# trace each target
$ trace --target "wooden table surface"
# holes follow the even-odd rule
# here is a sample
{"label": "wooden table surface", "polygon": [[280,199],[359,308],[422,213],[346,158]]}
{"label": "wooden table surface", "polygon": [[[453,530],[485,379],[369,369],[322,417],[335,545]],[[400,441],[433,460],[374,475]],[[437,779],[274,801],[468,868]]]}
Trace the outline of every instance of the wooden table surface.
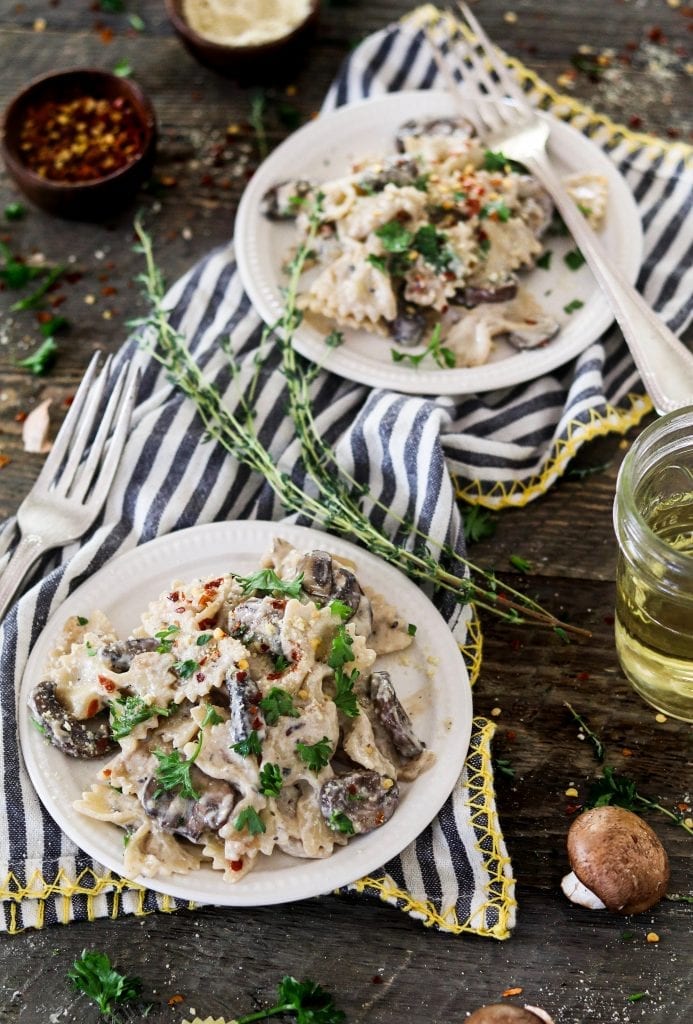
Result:
{"label": "wooden table surface", "polygon": [[[85,945],[106,951],[128,973],[141,975],[146,993],[157,1002],[149,1020],[178,1022],[192,1006],[202,1015],[239,1015],[269,1000],[282,974],[310,977],[332,991],[350,1022],[457,1022],[482,1003],[500,1001],[507,988],[523,989],[516,1001],[542,1006],[561,1024],[690,1021],[691,906],[668,898],[652,911],[629,919],[569,905],[558,888],[566,866],[564,841],[575,799],[564,794],[574,784],[581,797],[600,770],[589,743],[580,741],[564,700],[584,714],[607,746],[607,763],[628,774],[646,794],[670,808],[690,798],[689,728],[674,721],[656,722],[655,713],[632,693],[618,666],[612,637],[615,553],[610,514],[617,469],[631,439],[607,438],[584,449],[565,478],[530,506],[498,515],[496,536],[473,549],[479,562],[505,569],[513,552],[531,560],[531,593],[594,632],[592,640],[565,645],[535,629],[513,630],[486,619],[483,668],[474,699],[478,714],[500,708],[495,752],[515,773],[497,777],[498,807],[518,884],[519,916],[516,932],[506,941],[437,934],[386,905],[330,896],[281,907],[240,910],[210,909],[73,925],[7,937],[0,944],[0,1022],[97,1021],[97,1010],[66,985],[66,970]],[[142,194],[161,265],[170,281],[232,232],[234,212],[245,181],[259,161],[256,137],[248,122],[254,89],[240,87],[195,64],[173,35],[160,2],[125,0],[126,13],[106,14],[87,0],[27,0],[4,4],[0,18],[0,107],[26,81],[45,71],[77,64],[111,67],[125,58],[156,106],[161,132],[154,187]],[[480,9],[491,36],[553,83],[636,128],[687,140],[691,138],[690,64],[686,67],[693,8],[672,0],[582,0],[578,5],[536,0],[485,0]],[[60,355],[47,377],[32,377],[15,364],[41,340],[34,314],[7,315],[9,295],[0,291],[0,455],[10,459],[0,470],[0,518],[13,512],[37,474],[43,458],[22,452],[21,419],[38,401],[51,396],[56,425],[95,347],[114,351],[127,335],[126,321],[142,308],[131,280],[140,267],[132,251],[132,209],[99,225],[61,222],[29,206],[24,220],[0,223],[0,235],[16,253],[71,264],[71,280],[57,291],[70,328],[59,337]],[[307,61],[288,91],[265,89],[266,125],[271,145],[283,137],[292,118],[306,119],[316,109],[341,59],[360,38],[408,10],[407,0],[334,0],[325,4],[320,29]],[[670,894],[686,893],[691,836],[654,811],[647,816],[668,849],[672,867]],[[599,73],[566,77],[579,46],[603,55]],[[0,170],[0,210],[20,196]],[[143,17],[144,32],[131,29],[127,12]],[[176,993],[185,1001],[168,1006]]]}

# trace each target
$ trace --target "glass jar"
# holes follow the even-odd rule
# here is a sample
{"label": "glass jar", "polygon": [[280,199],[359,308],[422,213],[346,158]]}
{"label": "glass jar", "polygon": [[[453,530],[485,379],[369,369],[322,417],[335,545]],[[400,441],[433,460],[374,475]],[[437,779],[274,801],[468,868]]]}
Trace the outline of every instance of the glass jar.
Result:
{"label": "glass jar", "polygon": [[616,647],[624,673],[640,696],[666,715],[693,722],[693,406],[668,414],[649,426],[632,445],[619,471],[614,508],[614,526],[619,545],[615,630]]}

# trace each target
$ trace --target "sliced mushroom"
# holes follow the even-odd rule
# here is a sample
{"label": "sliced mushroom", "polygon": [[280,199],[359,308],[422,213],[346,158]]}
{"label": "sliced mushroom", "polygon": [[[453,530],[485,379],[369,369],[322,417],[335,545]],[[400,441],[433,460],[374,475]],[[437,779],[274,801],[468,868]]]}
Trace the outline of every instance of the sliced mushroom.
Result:
{"label": "sliced mushroom", "polygon": [[237,672],[234,676],[228,677],[226,683],[229,699],[229,707],[230,715],[229,732],[232,745],[248,739],[251,732],[255,731],[260,737],[264,736],[264,730],[265,724],[259,706],[261,695],[252,679],[244,672]]}
{"label": "sliced mushroom", "polygon": [[107,720],[103,718],[91,728],[69,713],[57,697],[56,684],[48,679],[39,683],[31,693],[28,702],[38,724],[52,744],[68,756],[84,759],[92,759],[104,755],[115,746],[111,737]]}
{"label": "sliced mushroom", "polygon": [[312,183],[304,180],[282,182],[270,188],[264,195],[260,205],[261,212],[270,220],[282,220],[295,219],[305,202],[313,187]]}
{"label": "sliced mushroom", "polygon": [[467,286],[456,293],[455,300],[459,299],[466,307],[473,308],[483,303],[495,303],[506,302],[515,298],[518,290],[517,280],[512,277],[496,285],[487,284],[482,286]]}
{"label": "sliced mushroom", "polygon": [[[651,827],[634,813],[614,805],[606,805],[585,812],[573,821],[567,837],[567,846],[571,872],[562,881],[563,891],[572,899],[576,894],[575,879],[608,910],[626,914],[639,913],[652,907],[665,895],[669,874],[669,866],[666,852]],[[594,903],[582,904],[595,907]]]}
{"label": "sliced mushroom", "polygon": [[512,329],[508,332],[507,337],[508,342],[520,350],[537,348],[547,343],[559,331],[559,324],[550,314],[544,313],[535,319],[529,318],[515,322]]}
{"label": "sliced mushroom", "polygon": [[423,121],[410,120],[401,125],[396,136],[396,145],[399,152],[405,152],[405,140],[411,137],[418,138],[422,136],[431,137],[442,137],[459,138],[465,140],[473,137],[476,133],[474,126],[471,122],[463,118],[441,118]]}
{"label": "sliced mushroom", "polygon": [[302,585],[303,591],[323,604],[338,600],[349,607],[353,611],[349,621],[353,622],[357,633],[366,637],[371,633],[373,620],[370,601],[363,592],[357,579],[353,572],[336,562],[329,553],[321,550],[315,550],[306,554],[300,567],[304,577]]}
{"label": "sliced mushroom", "polygon": [[395,748],[403,757],[412,758],[420,755],[426,747],[414,732],[410,718],[398,698],[388,672],[376,671],[370,675],[370,694],[376,715],[390,737]]}
{"label": "sliced mushroom", "polygon": [[544,344],[559,331],[559,323],[539,305],[528,292],[520,288],[515,299],[508,302],[478,306],[466,314],[451,310],[448,316],[448,323],[456,316],[451,326],[444,331],[445,344],[455,352],[458,365],[474,366],[484,364],[490,356],[493,340],[497,336],[504,337],[516,347],[529,348]]}
{"label": "sliced mushroom", "polygon": [[523,175],[520,179],[518,185],[518,198],[520,202],[520,216],[537,238],[541,238],[550,225],[554,211],[553,201],[548,193],[532,175]]}
{"label": "sliced mushroom", "polygon": [[420,307],[410,303],[399,301],[397,315],[390,325],[390,333],[394,340],[406,347],[416,346],[422,343],[427,329],[427,319]]}
{"label": "sliced mushroom", "polygon": [[282,644],[282,626],[284,617],[285,601],[269,597],[251,597],[234,607],[229,614],[228,630],[231,635],[240,639],[247,646],[252,647],[262,653],[268,652],[275,656],[285,653]]}
{"label": "sliced mushroom", "polygon": [[132,638],[124,641],[114,642],[103,646],[99,653],[103,661],[112,672],[123,673],[129,671],[133,658],[139,653],[155,651],[161,642],[155,638],[146,637],[144,638]]}
{"label": "sliced mushroom", "polygon": [[198,842],[205,832],[216,832],[228,821],[239,794],[225,781],[211,778],[194,766],[190,769],[193,788],[201,795],[199,799],[187,798],[174,791],[159,792],[160,782],[154,777],[149,779],[142,793],[141,803],[148,816],[155,820],[163,831],[181,835],[194,842]]}
{"label": "sliced mushroom", "polygon": [[504,1004],[492,1004],[479,1008],[466,1018],[466,1024],[537,1024],[542,1021],[546,1024],[553,1024],[553,1020],[545,1011],[535,1007],[525,1006],[524,1007],[510,1003]]}
{"label": "sliced mushroom", "polygon": [[381,192],[387,184],[392,184],[398,187],[413,185],[419,178],[421,174],[418,164],[413,160],[399,155],[385,159],[379,169],[366,171],[356,184],[365,190],[372,192]]}
{"label": "sliced mushroom", "polygon": [[394,780],[370,770],[356,770],[344,775],[331,778],[324,783],[320,791],[320,809],[327,822],[333,827],[339,828],[335,817],[342,814],[348,818],[355,834],[363,834],[381,826],[391,817],[397,806],[399,798],[398,786]]}

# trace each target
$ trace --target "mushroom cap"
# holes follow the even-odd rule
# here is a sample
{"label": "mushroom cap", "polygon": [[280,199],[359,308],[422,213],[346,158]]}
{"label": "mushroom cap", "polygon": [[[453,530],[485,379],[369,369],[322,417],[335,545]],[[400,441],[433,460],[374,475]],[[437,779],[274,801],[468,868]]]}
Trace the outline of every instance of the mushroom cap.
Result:
{"label": "mushroom cap", "polygon": [[567,848],[572,870],[581,882],[600,898],[607,909],[625,914],[639,913],[650,908],[664,896],[669,878],[669,865],[666,852],[651,827],[634,813],[614,805],[606,805],[585,812],[573,821],[567,837]]}
{"label": "mushroom cap", "polygon": [[516,1004],[505,1003],[486,1005],[476,1010],[467,1018],[465,1024],[538,1024],[542,1020],[538,1016],[525,1008]]}

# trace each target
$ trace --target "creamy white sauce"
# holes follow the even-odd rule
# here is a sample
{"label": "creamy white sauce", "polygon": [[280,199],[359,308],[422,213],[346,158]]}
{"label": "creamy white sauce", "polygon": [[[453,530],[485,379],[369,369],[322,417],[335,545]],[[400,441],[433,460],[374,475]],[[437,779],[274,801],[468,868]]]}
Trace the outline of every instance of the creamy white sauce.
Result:
{"label": "creamy white sauce", "polygon": [[201,36],[213,42],[224,45],[247,46],[262,44],[281,38],[298,26],[308,17],[311,7],[310,0],[183,0],[183,16],[192,29]]}

